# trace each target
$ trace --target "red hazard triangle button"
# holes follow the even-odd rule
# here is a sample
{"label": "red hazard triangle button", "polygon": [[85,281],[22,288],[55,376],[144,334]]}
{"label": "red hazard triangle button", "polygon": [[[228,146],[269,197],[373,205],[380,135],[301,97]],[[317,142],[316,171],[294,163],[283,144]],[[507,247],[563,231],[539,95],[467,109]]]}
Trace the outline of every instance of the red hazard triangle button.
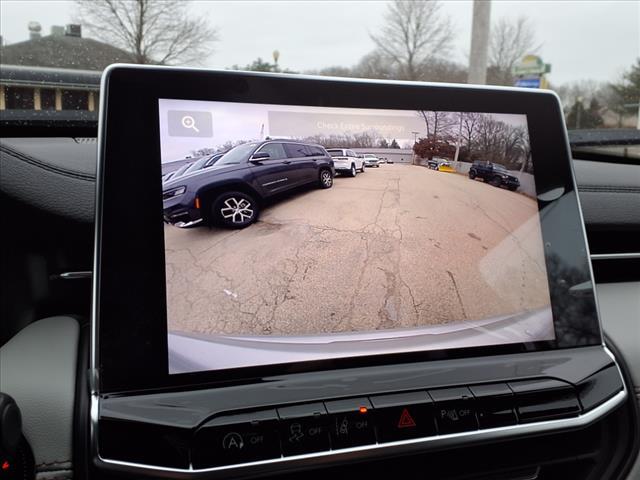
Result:
{"label": "red hazard triangle button", "polygon": [[410,414],[407,408],[404,408],[401,414],[398,424],[398,428],[403,428],[416,427],[416,424],[414,420]]}

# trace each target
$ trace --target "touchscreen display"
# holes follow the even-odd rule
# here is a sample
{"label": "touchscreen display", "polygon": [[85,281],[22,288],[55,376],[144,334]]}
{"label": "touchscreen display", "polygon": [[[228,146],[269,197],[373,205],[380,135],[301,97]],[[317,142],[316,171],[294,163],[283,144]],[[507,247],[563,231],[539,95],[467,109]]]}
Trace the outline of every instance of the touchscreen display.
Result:
{"label": "touchscreen display", "polygon": [[554,340],[554,330],[526,115],[447,111],[385,110],[159,99],[159,118],[162,168],[169,373],[179,373],[408,352]]}

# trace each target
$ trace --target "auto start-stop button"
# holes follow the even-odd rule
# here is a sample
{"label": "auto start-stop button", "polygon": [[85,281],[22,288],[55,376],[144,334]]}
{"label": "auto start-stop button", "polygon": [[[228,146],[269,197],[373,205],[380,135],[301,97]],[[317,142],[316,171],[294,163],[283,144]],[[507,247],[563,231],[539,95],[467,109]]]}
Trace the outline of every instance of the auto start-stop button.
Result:
{"label": "auto start-stop button", "polygon": [[195,436],[192,454],[192,460],[194,468],[205,468],[209,467],[245,463],[253,461],[280,457],[279,441],[277,431],[277,414],[275,409],[271,409],[239,414],[223,415],[208,422],[199,429]]}

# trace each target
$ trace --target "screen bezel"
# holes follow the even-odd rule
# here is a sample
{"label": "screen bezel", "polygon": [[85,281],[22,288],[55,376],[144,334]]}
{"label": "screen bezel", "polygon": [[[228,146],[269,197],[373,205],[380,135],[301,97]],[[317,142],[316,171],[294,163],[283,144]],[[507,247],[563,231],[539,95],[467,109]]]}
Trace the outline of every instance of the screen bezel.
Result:
{"label": "screen bezel", "polygon": [[[582,313],[579,327],[582,338],[558,327],[567,306],[553,296],[564,280],[558,275],[548,274],[556,339],[549,341],[367,356],[169,375],[168,368],[166,302],[158,98],[313,106],[414,110],[418,109],[521,114],[527,115],[539,208],[563,202],[563,244],[555,247],[554,253],[561,259],[578,251],[580,256],[580,278],[593,283],[582,217],[578,202],[561,107],[556,96],[549,92],[517,89],[400,82],[356,80],[240,72],[115,65],[106,70],[103,77],[100,111],[93,319],[94,333],[93,362],[101,392],[130,391],[258,381],[266,376],[308,371],[535,351],[602,344],[593,288],[576,298]],[[543,240],[547,238],[544,219],[540,218]],[[150,176],[157,180],[144,183],[139,180]],[[550,258],[544,255],[548,271]]]}

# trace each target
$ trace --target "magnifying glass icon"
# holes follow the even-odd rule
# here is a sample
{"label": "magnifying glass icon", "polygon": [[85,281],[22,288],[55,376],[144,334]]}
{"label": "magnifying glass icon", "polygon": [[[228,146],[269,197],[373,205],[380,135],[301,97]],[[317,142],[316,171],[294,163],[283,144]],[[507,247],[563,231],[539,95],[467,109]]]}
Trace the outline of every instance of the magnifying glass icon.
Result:
{"label": "magnifying glass icon", "polygon": [[181,118],[181,123],[184,128],[191,129],[198,133],[200,132],[198,128],[195,125],[195,119],[190,115],[186,115]]}

